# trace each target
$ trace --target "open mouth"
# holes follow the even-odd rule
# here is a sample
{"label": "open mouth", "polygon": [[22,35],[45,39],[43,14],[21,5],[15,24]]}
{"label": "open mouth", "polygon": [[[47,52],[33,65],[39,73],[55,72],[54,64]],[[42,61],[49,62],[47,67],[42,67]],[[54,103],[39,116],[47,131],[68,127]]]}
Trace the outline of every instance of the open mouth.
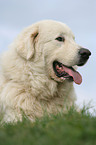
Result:
{"label": "open mouth", "polygon": [[58,77],[62,80],[66,80],[67,79],[73,81],[77,84],[81,84],[82,82],[82,78],[80,74],[78,74],[80,73],[73,69],[75,68],[72,67],[68,67],[61,63],[57,61],[54,61],[53,64],[53,69],[57,77]]}

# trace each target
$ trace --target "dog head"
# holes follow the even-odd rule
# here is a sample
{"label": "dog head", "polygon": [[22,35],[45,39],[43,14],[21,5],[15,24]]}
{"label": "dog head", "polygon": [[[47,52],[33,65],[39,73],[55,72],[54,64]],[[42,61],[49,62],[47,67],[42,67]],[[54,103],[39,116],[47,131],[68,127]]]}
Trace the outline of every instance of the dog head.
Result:
{"label": "dog head", "polygon": [[[19,37],[20,44],[22,44],[17,47],[17,51],[19,55],[28,61],[34,61],[34,63],[36,62],[41,63],[40,65],[41,65],[40,67],[45,70],[46,75],[55,81],[60,82],[62,82],[66,80],[69,81],[73,81],[77,84],[81,84],[82,80],[82,78],[80,74],[74,69],[76,65],[79,66],[83,66],[87,61],[91,53],[88,49],[83,48],[77,44],[76,44],[74,35],[73,34],[69,27],[62,23],[54,21],[48,20],[46,21],[42,21],[31,26],[26,29]],[[43,65],[42,66],[41,64],[43,63]]]}

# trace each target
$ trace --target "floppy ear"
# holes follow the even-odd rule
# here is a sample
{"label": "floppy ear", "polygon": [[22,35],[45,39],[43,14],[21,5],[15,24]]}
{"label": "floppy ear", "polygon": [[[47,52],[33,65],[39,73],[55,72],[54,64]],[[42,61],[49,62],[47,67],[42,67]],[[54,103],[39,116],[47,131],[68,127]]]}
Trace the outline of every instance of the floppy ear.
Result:
{"label": "floppy ear", "polygon": [[[27,60],[29,60],[33,57],[34,53],[35,40],[38,34],[38,32],[37,28],[35,28],[31,30],[31,33],[29,28],[26,32],[25,30],[23,34],[22,32],[22,35],[19,41],[21,45],[17,47],[17,51],[19,55]],[[27,32],[28,31],[30,32]]]}

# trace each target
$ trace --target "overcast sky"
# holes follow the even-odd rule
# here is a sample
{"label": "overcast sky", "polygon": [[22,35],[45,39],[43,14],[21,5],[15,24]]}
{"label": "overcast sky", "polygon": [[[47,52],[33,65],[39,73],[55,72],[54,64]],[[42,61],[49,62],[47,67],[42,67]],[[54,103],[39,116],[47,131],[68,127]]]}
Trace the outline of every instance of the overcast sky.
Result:
{"label": "overcast sky", "polygon": [[0,53],[8,49],[8,45],[12,42],[20,31],[29,25],[38,21],[46,19],[50,19],[60,21],[67,24],[72,30],[75,35],[76,39],[76,42],[82,46],[82,47],[89,48],[92,53],[92,55],[86,65],[78,69],[79,71],[82,75],[83,79],[83,83],[79,86],[74,84],[76,90],[78,101],[79,104],[82,105],[84,100],[87,104],[90,100],[93,100],[91,104],[96,106],[96,75],[95,77],[96,71],[96,0],[0,0]]}

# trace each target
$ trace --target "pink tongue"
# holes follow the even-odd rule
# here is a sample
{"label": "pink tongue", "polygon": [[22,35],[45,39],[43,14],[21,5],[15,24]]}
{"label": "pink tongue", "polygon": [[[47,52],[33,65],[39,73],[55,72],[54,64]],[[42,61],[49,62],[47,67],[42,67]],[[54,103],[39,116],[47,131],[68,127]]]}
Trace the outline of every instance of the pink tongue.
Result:
{"label": "pink tongue", "polygon": [[73,70],[64,66],[63,67],[65,72],[69,74],[71,76],[72,76],[73,79],[76,84],[81,84],[82,82],[82,77],[79,73],[79,72]]}

